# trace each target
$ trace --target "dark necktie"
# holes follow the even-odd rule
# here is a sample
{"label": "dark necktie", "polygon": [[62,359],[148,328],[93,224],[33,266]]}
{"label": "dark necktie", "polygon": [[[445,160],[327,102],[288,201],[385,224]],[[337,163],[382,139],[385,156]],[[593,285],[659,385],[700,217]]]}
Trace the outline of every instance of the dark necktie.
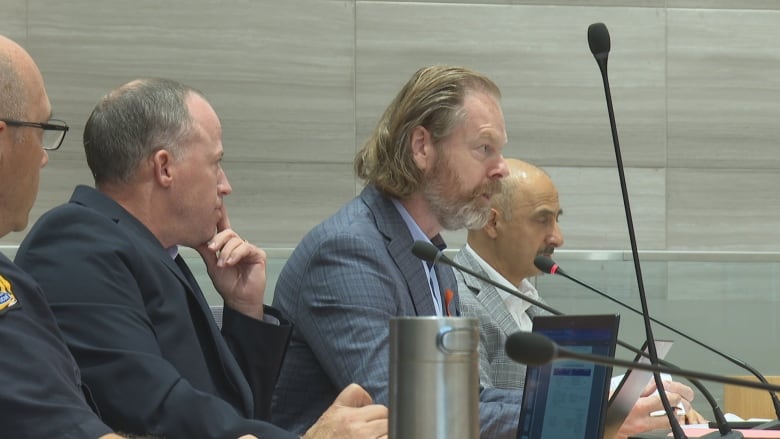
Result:
{"label": "dark necktie", "polygon": [[[430,282],[431,290],[439,294],[440,302],[442,305],[442,312],[444,316],[451,316],[450,305],[454,297],[454,294],[451,290],[447,289],[442,290],[441,276],[439,276],[439,269],[430,261],[426,261],[429,271],[433,269],[439,285],[439,291],[436,290],[431,277]],[[440,251],[444,251],[447,247],[445,242],[439,233],[431,239],[432,244],[437,247]]]}

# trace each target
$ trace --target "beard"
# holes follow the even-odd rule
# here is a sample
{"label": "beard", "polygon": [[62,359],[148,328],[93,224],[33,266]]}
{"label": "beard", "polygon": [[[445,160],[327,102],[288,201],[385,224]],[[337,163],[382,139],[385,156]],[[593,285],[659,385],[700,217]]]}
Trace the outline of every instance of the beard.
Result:
{"label": "beard", "polygon": [[462,229],[480,229],[486,225],[490,214],[490,204],[484,199],[483,194],[495,195],[500,189],[500,180],[492,180],[488,183],[479,186],[469,193],[463,193],[461,180],[453,171],[446,157],[440,157],[435,164],[430,174],[423,185],[423,195],[433,213],[443,228],[450,231]]}

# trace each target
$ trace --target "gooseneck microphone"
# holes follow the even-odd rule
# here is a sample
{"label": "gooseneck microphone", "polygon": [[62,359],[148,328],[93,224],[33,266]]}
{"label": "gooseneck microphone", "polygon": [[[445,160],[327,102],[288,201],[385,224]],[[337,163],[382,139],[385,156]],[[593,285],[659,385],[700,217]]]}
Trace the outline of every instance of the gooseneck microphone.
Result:
{"label": "gooseneck microphone", "polygon": [[768,384],[725,376],[711,374],[703,372],[662,366],[657,364],[637,363],[604,356],[583,353],[562,348],[556,343],[544,335],[537,333],[519,331],[510,335],[506,341],[505,348],[507,355],[515,361],[533,366],[546,364],[556,359],[568,358],[581,360],[590,363],[644,370],[656,373],[667,373],[697,379],[775,392],[780,391],[780,385]]}
{"label": "gooseneck microphone", "polygon": [[[624,169],[620,149],[607,71],[608,56],[611,46],[609,33],[604,23],[592,23],[588,29],[588,41],[590,49],[600,69],[604,87],[610,124],[623,200],[639,293],[647,342],[648,352],[651,363],[658,364],[658,357],[650,321],[646,295],[643,282],[629,200]],[[685,435],[676,418],[667,398],[660,375],[656,373],[654,376],[657,388],[675,439],[683,439]]]}
{"label": "gooseneck microphone", "polygon": [[[564,277],[602,296],[623,307],[641,315],[641,311],[625,303],[614,297],[591,286],[573,277],[560,268],[552,259],[542,255],[538,255],[534,260],[534,265],[541,271],[545,273],[559,275]],[[758,379],[762,383],[769,384],[768,380],[755,368],[743,361],[721,351],[669,325],[651,317],[651,321],[716,354],[734,364],[748,371]],[[780,418],[780,401],[774,392],[769,392],[777,417]],[[757,427],[760,429],[775,429],[778,423],[776,420]]]}
{"label": "gooseneck microphone", "polygon": [[433,263],[443,263],[465,273],[469,274],[502,290],[520,299],[537,306],[555,315],[562,315],[563,313],[540,301],[508,288],[492,280],[477,273],[470,269],[455,262],[449,258],[438,248],[429,242],[419,240],[414,242],[412,249],[412,253],[417,257],[425,261]]}
{"label": "gooseneck microphone", "polygon": [[[425,261],[435,263],[443,263],[483,281],[512,295],[542,308],[554,315],[564,315],[564,313],[544,303],[529,297],[517,291],[510,289],[499,283],[451,260],[438,248],[428,242],[422,241],[417,241],[413,244],[412,253],[419,258]],[[705,386],[694,379],[689,379],[690,383],[696,387],[705,398],[709,404],[722,438],[738,439],[741,436],[727,436],[732,431],[721,410],[717,402]],[[626,349],[641,356],[648,357],[647,353],[628,344],[618,339],[617,344]],[[677,367],[666,361],[658,361],[674,369]]]}
{"label": "gooseneck microphone", "polygon": [[[590,286],[569,275],[556,263],[552,259],[542,255],[538,255],[534,260],[534,264],[541,272],[560,275],[603,296],[640,315],[641,311],[634,308],[613,297]],[[729,438],[738,438],[743,436],[733,431],[725,417],[716,400],[708,390],[696,380],[689,377],[690,382],[697,388],[707,401],[711,407],[715,419],[714,423],[717,427],[719,431],[717,436],[714,435],[710,437]],[[650,320],[724,357],[741,365],[738,361],[715,349],[651,317]],[[676,367],[665,361],[659,359],[659,363],[668,367]],[[762,377],[758,379],[765,384],[769,383],[756,371],[754,372]],[[768,424],[761,424],[766,425],[765,429],[769,429],[772,426]]]}

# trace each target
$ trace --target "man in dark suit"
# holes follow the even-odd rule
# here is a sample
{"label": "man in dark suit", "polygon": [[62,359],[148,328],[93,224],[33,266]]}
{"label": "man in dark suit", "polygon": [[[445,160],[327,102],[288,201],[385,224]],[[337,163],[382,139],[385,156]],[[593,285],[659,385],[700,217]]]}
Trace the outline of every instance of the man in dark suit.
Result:
{"label": "man in dark suit", "polygon": [[[83,391],[78,367],[64,341],[38,284],[4,255],[0,254],[0,390],[0,433],[3,437],[34,439],[62,438],[75,439],[117,438],[91,408]],[[41,170],[48,162],[48,151],[59,149],[68,128],[64,122],[51,120],[52,110],[39,69],[26,51],[11,39],[0,35],[0,237],[26,228],[30,211],[37,195]]]}
{"label": "man in dark suit", "polygon": [[[441,230],[481,227],[487,219],[490,199],[499,190],[500,180],[508,171],[501,152],[507,140],[499,89],[488,77],[464,68],[434,65],[417,71],[388,106],[368,141],[354,159],[356,172],[368,184],[360,195],[305,236],[283,268],[274,293],[274,304],[295,323],[291,344],[274,397],[272,420],[295,431],[303,431],[316,420],[317,414],[345,383],[355,382],[365,387],[379,403],[388,403],[389,356],[389,319],[396,316],[457,315],[457,298],[451,300],[445,292],[457,288],[451,267],[440,265],[430,267],[410,252],[415,239],[442,245]],[[519,415],[519,392],[483,392],[480,410],[482,437],[513,437]],[[300,410],[303,400],[311,403],[306,410]]]}
{"label": "man in dark suit", "polygon": [[[112,427],[134,433],[146,432],[168,438],[233,438],[244,435],[272,438],[298,438],[267,422],[270,398],[288,342],[291,325],[274,309],[264,306],[266,253],[242,239],[231,227],[222,199],[233,191],[221,166],[223,151],[219,118],[200,92],[171,80],[142,78],[113,90],[97,104],[84,128],[84,147],[96,188],[78,186],[69,202],[44,214],[21,245],[16,261],[40,282],[105,421]],[[386,408],[374,405],[362,388],[349,386],[304,437],[310,438],[377,437],[387,432]],[[214,322],[202,292],[178,251],[180,245],[196,249],[202,257],[214,286],[224,300],[224,317],[221,331]]]}

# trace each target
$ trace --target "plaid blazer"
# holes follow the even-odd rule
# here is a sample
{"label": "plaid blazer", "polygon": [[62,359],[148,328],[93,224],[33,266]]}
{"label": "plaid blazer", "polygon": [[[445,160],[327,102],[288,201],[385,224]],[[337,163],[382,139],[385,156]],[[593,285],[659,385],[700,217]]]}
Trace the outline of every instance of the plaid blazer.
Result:
{"label": "plaid blazer", "polygon": [[[509,335],[520,330],[519,326],[510,313],[496,287],[473,276],[455,270],[462,316],[479,319],[480,337],[479,350],[479,372],[481,385],[486,388],[520,389],[524,386],[526,366],[512,360],[506,355],[504,346]],[[453,259],[460,264],[485,277],[489,275],[469,252],[459,251]],[[526,312],[531,318],[549,313],[533,304]]]}
{"label": "plaid blazer", "polygon": [[[378,404],[389,404],[389,320],[396,316],[428,316],[436,313],[423,263],[411,251],[414,241],[403,219],[390,199],[371,186],[367,186],[360,195],[311,231],[303,238],[286,263],[277,281],[273,303],[295,325],[291,342],[274,393],[272,419],[275,424],[302,434],[332,402],[342,388],[352,382],[362,385]],[[480,393],[481,437],[498,439],[515,438],[519,414],[520,393],[491,388]],[[440,263],[435,267],[441,289],[456,289],[456,282],[451,268]],[[458,308],[457,295],[453,302],[454,312]]]}

